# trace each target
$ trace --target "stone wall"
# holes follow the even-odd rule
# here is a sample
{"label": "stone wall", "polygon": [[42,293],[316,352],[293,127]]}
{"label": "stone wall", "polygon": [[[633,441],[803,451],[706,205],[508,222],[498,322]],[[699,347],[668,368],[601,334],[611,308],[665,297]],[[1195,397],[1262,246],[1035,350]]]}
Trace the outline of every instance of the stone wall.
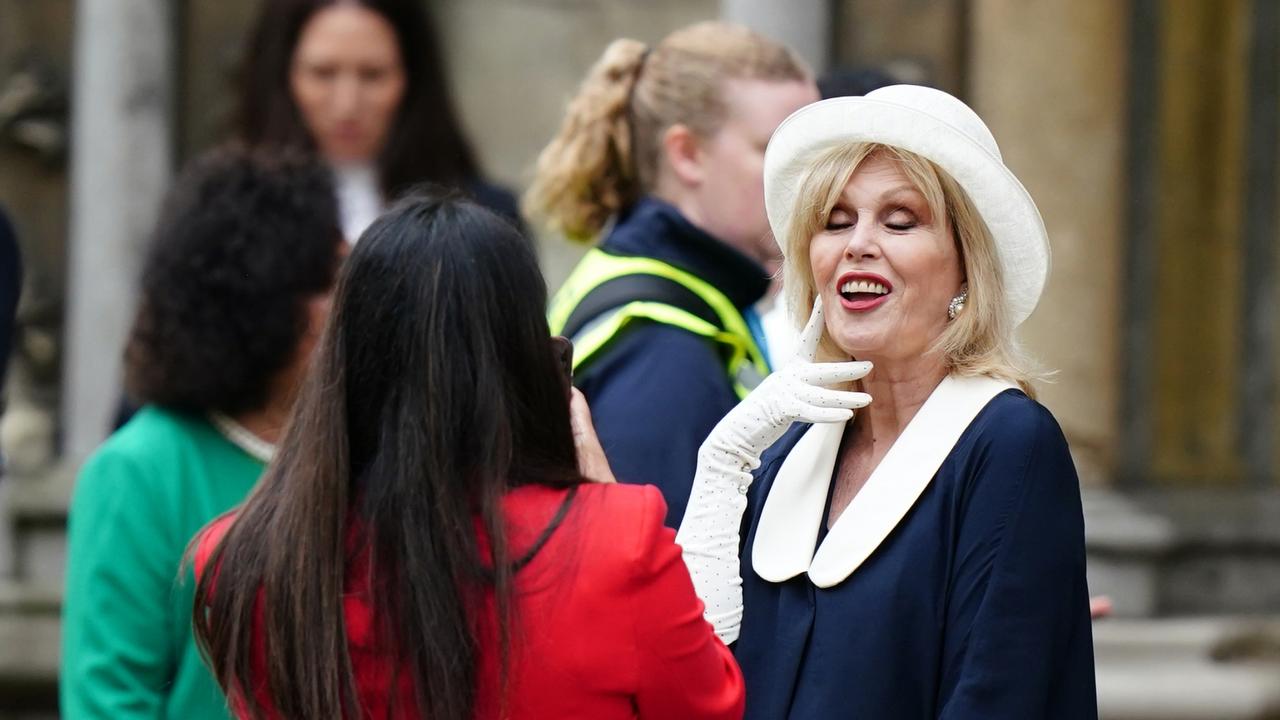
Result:
{"label": "stone wall", "polygon": [[928,84],[961,96],[965,94],[968,75],[969,19],[969,2],[965,0],[837,0],[833,5],[833,55],[836,66],[853,69],[876,68],[888,71],[896,78],[904,82]]}
{"label": "stone wall", "polygon": [[[0,436],[13,467],[46,465],[54,455],[55,432],[52,412],[59,402],[61,366],[60,346],[66,278],[68,211],[67,172],[68,116],[74,0],[50,0],[38,3],[21,0],[0,0],[0,205],[6,209],[16,229],[24,258],[25,282],[7,387],[8,407]],[[0,574],[9,555],[0,546]]]}
{"label": "stone wall", "polygon": [[[654,44],[672,30],[690,23],[717,17],[720,8],[716,0],[648,0],[641,2],[622,0],[444,0],[438,4],[440,28],[448,50],[450,75],[465,126],[469,129],[484,167],[494,178],[517,190],[527,186],[538,153],[559,127],[564,107],[607,44],[616,37],[629,37]],[[541,255],[549,286],[556,289],[585,249],[555,237],[540,237]]]}

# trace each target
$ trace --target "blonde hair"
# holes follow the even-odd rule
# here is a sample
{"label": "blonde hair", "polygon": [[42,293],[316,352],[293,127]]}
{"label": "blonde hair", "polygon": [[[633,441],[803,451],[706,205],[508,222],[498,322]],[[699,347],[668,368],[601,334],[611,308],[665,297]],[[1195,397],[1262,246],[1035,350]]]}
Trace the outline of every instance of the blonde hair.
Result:
{"label": "blonde hair", "polygon": [[593,240],[610,217],[630,206],[643,194],[652,190],[657,178],[664,132],[673,125],[683,124],[700,137],[711,137],[721,128],[727,113],[722,91],[725,80],[808,81],[811,76],[806,64],[790,49],[742,26],[710,21],[675,30],[651,50],[637,40],[621,39],[611,42],[569,104],[560,130],[539,156],[534,180],[523,201],[526,213],[573,240]]}
{"label": "blonde hair", "polygon": [[[950,373],[965,376],[994,376],[1018,384],[1028,395],[1035,397],[1031,382],[1043,377],[1020,347],[1007,311],[1002,269],[993,237],[965,191],[950,175],[926,158],[892,146],[857,142],[831,148],[818,155],[800,179],[796,205],[784,234],[786,253],[784,288],[793,317],[802,324],[808,317],[817,291],[809,259],[809,242],[823,227],[856,169],[871,156],[887,157],[896,164],[916,190],[924,196],[934,217],[945,217],[954,236],[968,288],[968,297],[963,310],[951,321],[929,351],[941,354]],[[830,358],[841,353],[824,330],[821,352]]]}

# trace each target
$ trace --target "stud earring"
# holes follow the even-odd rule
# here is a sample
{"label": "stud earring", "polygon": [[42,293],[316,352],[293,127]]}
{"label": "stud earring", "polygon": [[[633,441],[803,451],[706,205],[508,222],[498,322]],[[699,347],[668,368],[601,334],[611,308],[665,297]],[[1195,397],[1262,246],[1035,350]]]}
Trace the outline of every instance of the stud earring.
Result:
{"label": "stud earring", "polygon": [[961,292],[950,301],[947,311],[948,318],[953,321],[964,308],[968,298],[968,291],[967,284],[963,284],[961,290]]}

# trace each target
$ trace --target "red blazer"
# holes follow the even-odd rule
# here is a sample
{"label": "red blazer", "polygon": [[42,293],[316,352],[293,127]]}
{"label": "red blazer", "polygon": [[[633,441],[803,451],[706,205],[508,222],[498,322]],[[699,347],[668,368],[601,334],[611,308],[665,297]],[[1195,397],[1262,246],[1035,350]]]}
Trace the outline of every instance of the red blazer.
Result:
{"label": "red blazer", "polygon": [[[532,561],[518,573],[506,712],[510,720],[578,718],[597,720],[652,718],[664,720],[742,718],[744,703],[744,684],[735,660],[702,617],[703,603],[696,597],[672,530],[663,526],[666,508],[658,490],[651,486],[583,484],[564,519]],[[396,675],[387,648],[378,647],[373,631],[368,565],[358,558],[348,565],[345,608],[350,650],[364,717],[387,717],[390,679]],[[511,556],[518,557],[529,548],[562,504],[567,491],[531,486],[510,491],[505,502]],[[476,719],[499,718],[497,641],[481,641]],[[196,566],[198,573],[232,520],[226,516],[206,529],[197,549]],[[411,677],[402,671],[398,691],[401,717],[418,718]],[[254,691],[267,701],[265,647],[256,642],[259,658],[254,662],[264,683]],[[480,611],[493,618],[491,593]],[[493,623],[487,638],[497,638]]]}

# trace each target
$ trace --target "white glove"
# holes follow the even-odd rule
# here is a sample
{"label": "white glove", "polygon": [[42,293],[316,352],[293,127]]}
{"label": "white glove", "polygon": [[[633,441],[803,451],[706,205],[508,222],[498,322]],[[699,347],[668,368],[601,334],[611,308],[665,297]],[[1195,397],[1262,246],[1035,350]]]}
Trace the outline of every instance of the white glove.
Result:
{"label": "white glove", "polygon": [[797,359],[769,376],[718,423],[699,449],[698,465],[685,515],[676,537],[697,593],[705,605],[705,617],[726,645],[737,639],[743,614],[739,551],[739,531],[752,471],[759,466],[761,454],[784,434],[794,422],[833,423],[849,421],[855,408],[866,407],[872,400],[866,393],[832,390],[829,386],[861,379],[872,369],[870,362],[814,363],[824,326],[821,297],[816,298],[810,319],[800,338]]}

